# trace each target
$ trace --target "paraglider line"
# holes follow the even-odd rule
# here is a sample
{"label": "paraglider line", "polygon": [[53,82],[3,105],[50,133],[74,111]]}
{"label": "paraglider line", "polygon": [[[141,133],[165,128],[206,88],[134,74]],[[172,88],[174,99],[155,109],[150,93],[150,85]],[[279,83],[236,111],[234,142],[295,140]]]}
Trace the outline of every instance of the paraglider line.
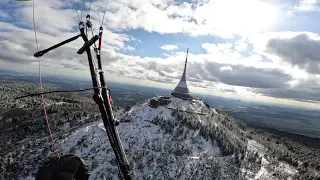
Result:
{"label": "paraglider line", "polygon": [[100,26],[103,26],[103,22],[105,17],[106,12],[109,1],[110,0],[107,0],[107,3],[106,3],[103,16]]}
{"label": "paraglider line", "polygon": [[[53,137],[51,130],[50,125],[47,114],[45,102],[44,97],[45,96],[41,95],[42,99],[43,108],[46,121],[47,126],[50,136],[52,144],[56,153],[57,158],[60,159],[60,155],[59,153]],[[37,38],[37,34],[35,22],[35,9],[34,0],[33,1],[33,22],[35,38],[36,43],[37,51],[39,51],[38,41]],[[41,61],[39,57],[39,73],[40,89],[42,93],[43,91],[42,83],[41,72]]]}

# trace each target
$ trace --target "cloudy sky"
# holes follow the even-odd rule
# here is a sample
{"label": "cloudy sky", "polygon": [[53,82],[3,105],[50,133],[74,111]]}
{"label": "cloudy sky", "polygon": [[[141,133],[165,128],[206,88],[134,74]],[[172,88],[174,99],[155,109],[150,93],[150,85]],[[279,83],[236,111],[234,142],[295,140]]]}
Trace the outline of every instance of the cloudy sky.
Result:
{"label": "cloudy sky", "polygon": [[[319,108],[320,96],[320,26],[319,22],[320,14],[320,0],[198,0],[183,1],[179,0],[108,0],[39,0],[35,0],[35,20],[40,50],[78,34],[78,19],[84,20],[91,4],[90,13],[93,23],[94,33],[96,34],[102,20],[105,6],[107,10],[103,21],[104,32],[103,37],[102,62],[107,73],[107,80],[170,88],[174,88],[180,77],[183,67],[187,46],[190,50],[188,59],[187,78],[191,91],[201,93],[246,99],[299,105]],[[11,0],[0,0],[0,68],[24,72],[38,72],[37,59],[33,57],[36,47],[33,28],[32,13],[32,1],[26,2],[18,2]],[[90,78],[86,56],[75,54],[84,42],[80,39],[47,54],[41,58],[43,73],[51,75],[66,75],[81,78]]]}

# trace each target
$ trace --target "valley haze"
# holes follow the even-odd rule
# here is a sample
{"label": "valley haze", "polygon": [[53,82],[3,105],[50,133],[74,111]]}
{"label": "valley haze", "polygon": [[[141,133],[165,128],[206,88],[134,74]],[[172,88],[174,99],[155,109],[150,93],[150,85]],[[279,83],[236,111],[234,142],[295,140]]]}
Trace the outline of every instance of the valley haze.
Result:
{"label": "valley haze", "polygon": [[[213,106],[242,121],[248,125],[258,127],[278,130],[320,139],[320,111],[316,109],[304,107],[267,103],[222,97],[191,92],[194,97],[198,97],[203,99]],[[166,95],[170,93],[170,89],[161,88],[114,82],[111,80],[107,85],[112,91],[112,97],[117,105],[123,107],[128,105],[132,105],[158,95]],[[61,76],[60,77],[47,75],[43,77],[44,85],[52,85],[58,89],[73,90],[92,87],[91,81],[87,80]],[[34,74],[29,73],[29,74],[10,71],[0,70],[0,82],[8,81],[17,82],[26,82],[38,84],[39,78]],[[90,91],[82,93],[90,97],[91,97]]]}

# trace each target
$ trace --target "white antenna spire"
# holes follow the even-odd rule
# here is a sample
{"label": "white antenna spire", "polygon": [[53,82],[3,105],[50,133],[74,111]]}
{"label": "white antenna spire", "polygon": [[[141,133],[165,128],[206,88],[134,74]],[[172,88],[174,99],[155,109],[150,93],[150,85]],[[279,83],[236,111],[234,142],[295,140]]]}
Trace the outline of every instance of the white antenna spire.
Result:
{"label": "white antenna spire", "polygon": [[187,52],[185,64],[183,74],[181,78],[179,83],[178,84],[172,92],[171,95],[172,95],[179,98],[184,99],[192,99],[192,95],[191,97],[189,90],[187,86],[186,77],[187,60],[188,54],[188,50],[187,48]]}

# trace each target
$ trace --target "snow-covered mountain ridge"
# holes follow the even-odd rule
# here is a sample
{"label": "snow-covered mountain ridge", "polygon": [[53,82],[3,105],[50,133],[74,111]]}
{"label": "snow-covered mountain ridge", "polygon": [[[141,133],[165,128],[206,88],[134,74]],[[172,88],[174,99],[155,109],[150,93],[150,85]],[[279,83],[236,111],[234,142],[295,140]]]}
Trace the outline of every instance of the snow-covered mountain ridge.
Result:
{"label": "snow-covered mountain ridge", "polygon": [[[130,163],[134,170],[134,179],[302,179],[320,179],[320,154],[319,150],[304,146],[245,126],[242,122],[227,115],[217,110],[200,99],[195,99],[186,101],[169,96],[167,97],[155,97],[127,108],[116,111],[116,116],[121,122],[118,128],[122,141]],[[3,95],[0,99],[4,105],[0,107],[0,145],[0,179],[33,179],[42,163],[54,155],[43,118],[43,112],[41,104],[34,98],[29,98],[18,102],[10,101],[10,97],[23,93],[23,91],[9,91],[8,88],[16,90],[28,88],[33,89],[33,85],[22,85],[18,88],[19,84],[4,85],[6,89],[0,91]],[[91,172],[90,179],[117,179],[118,172],[115,158],[99,115],[96,104],[90,99],[76,94],[57,95],[53,94],[46,96],[46,101],[49,105],[48,112],[52,130],[56,139],[60,153],[65,154],[73,153],[82,157],[88,162]],[[15,111],[16,115],[11,115],[12,110],[23,110],[22,114]]]}
{"label": "snow-covered mountain ridge", "polygon": [[[224,115],[220,114],[213,108],[201,100],[197,99],[190,101],[185,101],[171,96],[167,101],[167,105],[161,105],[155,108],[150,107],[150,100],[143,102],[132,107],[127,111],[122,111],[117,114],[117,118],[123,121],[118,127],[123,144],[134,170],[134,175],[135,179],[283,179],[289,179],[295,176],[298,172],[295,168],[284,162],[280,162],[275,159],[267,156],[267,149],[256,141],[246,138],[246,132],[241,123],[235,123]],[[88,163],[92,171],[90,179],[98,179],[102,178],[111,179],[116,179],[118,173],[115,159],[113,153],[106,136],[102,123],[95,123],[82,129],[78,130],[59,143],[59,147],[63,148],[63,153],[74,153],[88,160]],[[158,101],[163,97],[157,97],[152,99]]]}

